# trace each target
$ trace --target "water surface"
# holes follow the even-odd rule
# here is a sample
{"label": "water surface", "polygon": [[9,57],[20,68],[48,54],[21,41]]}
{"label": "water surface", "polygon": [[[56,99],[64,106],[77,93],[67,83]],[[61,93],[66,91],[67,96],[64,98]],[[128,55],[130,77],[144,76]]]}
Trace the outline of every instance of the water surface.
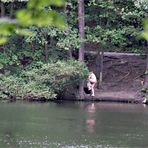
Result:
{"label": "water surface", "polygon": [[11,103],[7,104],[3,103],[0,104],[0,148],[10,147],[11,148],[71,148],[99,148],[134,147],[141,148],[148,147],[148,131],[148,107],[140,104],[99,103],[82,102],[77,103],[71,102],[66,102],[62,103]]}

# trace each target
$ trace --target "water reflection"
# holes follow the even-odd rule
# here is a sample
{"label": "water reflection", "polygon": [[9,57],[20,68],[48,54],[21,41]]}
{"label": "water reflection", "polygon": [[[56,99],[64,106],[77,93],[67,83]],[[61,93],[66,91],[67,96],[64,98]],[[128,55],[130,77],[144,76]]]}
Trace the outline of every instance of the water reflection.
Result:
{"label": "water reflection", "polygon": [[95,103],[89,103],[86,108],[87,113],[86,124],[86,130],[90,133],[94,133],[95,131],[95,127],[96,121],[94,115],[96,111],[96,108]]}
{"label": "water reflection", "polygon": [[96,104],[95,103],[91,103],[87,105],[86,111],[89,113],[95,113],[96,109]]}

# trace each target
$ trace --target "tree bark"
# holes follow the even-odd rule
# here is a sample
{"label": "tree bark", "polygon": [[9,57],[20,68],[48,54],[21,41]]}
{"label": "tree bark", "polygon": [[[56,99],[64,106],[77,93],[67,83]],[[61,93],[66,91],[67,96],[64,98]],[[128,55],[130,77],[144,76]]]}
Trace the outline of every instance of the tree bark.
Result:
{"label": "tree bark", "polygon": [[[79,31],[80,39],[83,40],[84,38],[85,33],[84,32],[84,0],[78,0],[78,13],[79,27]],[[79,61],[84,62],[84,43],[81,43],[79,50]]]}
{"label": "tree bark", "polygon": [[44,50],[45,58],[45,62],[49,61],[48,60],[48,43],[45,43],[44,46]]}
{"label": "tree bark", "polygon": [[4,17],[5,15],[5,7],[3,2],[0,2],[1,15],[1,17]]}
{"label": "tree bark", "polygon": [[14,8],[13,2],[11,2],[10,7],[10,16],[12,19],[13,15],[13,6]]}
{"label": "tree bark", "polygon": [[147,93],[148,89],[148,52],[147,50],[146,57],[147,55],[146,60],[146,68],[145,77],[144,84],[144,88]]}
{"label": "tree bark", "polygon": [[[96,77],[99,78],[100,72],[100,52],[98,51],[97,50],[96,55],[97,53],[95,61],[96,69],[95,74],[96,72]],[[99,88],[99,81],[97,81],[97,88]]]}
{"label": "tree bark", "polygon": [[100,68],[99,81],[99,88],[103,87],[102,86],[103,78],[103,64],[104,56],[104,52],[102,52],[104,51],[100,52]]}
{"label": "tree bark", "polygon": [[69,59],[73,59],[72,54],[72,50],[70,49],[68,50],[69,58]]}
{"label": "tree bark", "polygon": [[97,83],[97,88],[99,88],[97,89],[102,88],[103,76],[103,70],[104,64],[103,66],[104,56],[104,52],[103,51],[99,52],[98,50],[96,59],[95,64],[96,62],[96,75],[99,79]]}
{"label": "tree bark", "polygon": [[[83,40],[84,38],[85,33],[84,32],[84,0],[78,0],[78,17],[79,31],[80,39]],[[84,62],[84,43],[81,43],[79,50],[79,60],[80,62]],[[84,99],[84,81],[83,79],[80,83],[79,88],[79,95],[80,99]]]}

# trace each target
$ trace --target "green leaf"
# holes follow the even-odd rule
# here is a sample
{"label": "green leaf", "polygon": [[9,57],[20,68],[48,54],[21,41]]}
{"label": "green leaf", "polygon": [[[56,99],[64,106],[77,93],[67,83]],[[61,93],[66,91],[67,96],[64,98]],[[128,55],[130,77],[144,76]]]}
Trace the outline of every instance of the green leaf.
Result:
{"label": "green leaf", "polygon": [[148,19],[147,17],[144,21],[144,29],[147,30],[148,30]]}
{"label": "green leaf", "polygon": [[142,37],[146,39],[147,41],[148,39],[148,30],[146,33],[146,31],[142,33]]}
{"label": "green leaf", "polygon": [[5,44],[7,41],[7,37],[0,37],[0,45]]}
{"label": "green leaf", "polygon": [[148,42],[148,19],[147,17],[144,21],[144,32],[142,32],[141,36],[147,40]]}
{"label": "green leaf", "polygon": [[51,25],[56,25],[57,27],[64,28],[65,26],[64,18],[58,13],[57,12],[52,10],[50,11],[48,11],[38,10],[34,12],[30,11],[28,11],[24,9],[25,10],[21,10],[17,13],[17,17],[20,21],[20,24],[23,26],[36,25],[40,27]]}
{"label": "green leaf", "polygon": [[35,17],[32,17],[32,23],[40,27],[50,25],[54,24],[53,23],[53,16],[51,15],[52,13],[52,11],[48,12],[44,11],[39,11],[38,14],[37,13]]}
{"label": "green leaf", "polygon": [[23,10],[19,10],[16,14],[16,16],[19,21],[20,25],[25,26],[32,25],[33,24],[32,21],[32,13],[26,9],[21,9]]}
{"label": "green leaf", "polygon": [[29,9],[37,9],[35,10],[40,9],[41,9],[47,6],[52,5],[59,6],[60,7],[64,5],[64,0],[31,0],[27,3],[29,4],[27,5]]}
{"label": "green leaf", "polygon": [[65,23],[64,18],[59,14],[55,11],[51,11],[50,15],[51,15],[53,19],[53,23],[55,26],[60,28],[63,29],[67,26]]}
{"label": "green leaf", "polygon": [[24,35],[25,36],[29,36],[33,34],[33,32],[27,29],[16,29],[16,34]]}
{"label": "green leaf", "polygon": [[15,25],[13,24],[9,24],[3,23],[5,24],[0,24],[0,34],[4,35],[5,36],[9,35],[14,31],[15,27]]}
{"label": "green leaf", "polygon": [[59,6],[59,7],[64,5],[65,3],[65,1],[63,0],[47,0],[45,1],[50,1],[50,5],[54,5]]}

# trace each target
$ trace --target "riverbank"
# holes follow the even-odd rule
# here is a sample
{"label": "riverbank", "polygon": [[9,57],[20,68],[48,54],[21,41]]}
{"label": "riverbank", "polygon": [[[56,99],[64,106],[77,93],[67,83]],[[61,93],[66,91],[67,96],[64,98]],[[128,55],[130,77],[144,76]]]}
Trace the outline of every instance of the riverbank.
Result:
{"label": "riverbank", "polygon": [[144,95],[142,97],[142,95],[140,92],[139,94],[135,92],[124,91],[112,92],[106,91],[108,92],[102,91],[103,92],[99,91],[101,90],[95,89],[95,96],[93,97],[87,94],[84,95],[84,99],[76,98],[78,99],[72,98],[66,98],[54,100],[49,100],[52,101],[71,101],[88,102],[112,102],[125,103],[142,104],[146,104],[148,103],[144,101],[146,101]]}
{"label": "riverbank", "polygon": [[[100,87],[99,80],[95,90],[95,96],[93,100],[105,101],[124,102],[139,103],[143,103],[143,102],[148,95],[147,92],[142,92],[145,74],[146,64],[146,59],[145,55],[135,54],[129,53],[131,54],[125,53],[106,53],[104,54],[103,65],[103,77],[101,86]],[[88,66],[89,70],[94,72],[96,74],[98,81],[99,79],[99,72],[100,72],[98,67],[100,67],[99,63],[100,61],[99,57],[93,52],[91,53],[90,53],[92,57],[92,63],[89,63]],[[86,95],[85,99],[92,99]]]}
{"label": "riverbank", "polygon": [[107,91],[106,92],[104,91],[96,90],[96,93],[94,97],[93,97],[86,95],[85,94],[85,99],[83,100],[87,100],[100,101],[116,102],[120,102],[131,103],[142,103],[144,99],[142,96],[138,96],[138,93],[134,92],[124,91],[115,91],[117,92],[109,91],[111,92]]}
{"label": "riverbank", "polygon": [[[27,95],[27,97],[21,97],[21,95],[17,97],[14,97],[18,95],[14,93],[14,96],[11,97],[6,91],[4,95],[6,95],[10,96],[8,101],[13,101],[18,100],[19,97],[21,100],[34,101],[38,101],[42,102],[51,101],[63,100],[76,101],[101,101],[116,102],[137,103],[143,103],[144,99],[147,98],[148,94],[143,92],[142,91],[145,73],[146,63],[145,56],[143,55],[138,54],[118,53],[105,53],[103,59],[103,76],[102,83],[100,86],[99,79],[100,73],[99,69],[100,59],[99,59],[97,54],[91,53],[89,53],[89,59],[89,63],[87,64],[89,71],[93,71],[96,74],[98,82],[95,89],[95,97],[91,97],[86,94],[85,95],[84,99],[79,99],[78,94],[78,90],[72,86],[73,87],[67,87],[67,93],[62,93],[59,97],[55,98],[55,97],[46,98],[46,96],[41,95],[37,95],[36,91],[34,92],[34,96],[32,95]],[[17,93],[20,91],[20,83],[17,85],[16,90],[14,88],[11,84],[18,84],[16,83],[5,83],[7,84],[7,88],[12,89],[11,92],[15,91]],[[40,92],[39,94],[43,92],[40,88]],[[83,87],[86,87],[86,83],[85,81],[85,86]],[[7,99],[9,97],[4,97]],[[49,93],[48,89],[47,92]]]}
{"label": "riverbank", "polygon": [[128,92],[130,91],[124,92],[126,91],[112,92],[107,92],[109,91],[105,92],[101,92],[98,90],[96,90],[96,93],[94,97],[90,96],[85,94],[85,95],[84,99],[76,98],[72,98],[74,97],[70,98],[69,96],[69,98],[55,99],[56,98],[50,99],[43,98],[37,99],[39,98],[33,98],[25,100],[9,99],[2,100],[0,101],[4,103],[11,102],[16,102],[20,101],[27,102],[37,102],[41,103],[52,102],[63,102],[67,101],[74,102],[72,101],[77,102],[111,102],[122,103],[139,104],[148,104],[148,102],[145,98],[145,95],[142,96],[139,92],[139,97],[137,93],[133,92]]}

